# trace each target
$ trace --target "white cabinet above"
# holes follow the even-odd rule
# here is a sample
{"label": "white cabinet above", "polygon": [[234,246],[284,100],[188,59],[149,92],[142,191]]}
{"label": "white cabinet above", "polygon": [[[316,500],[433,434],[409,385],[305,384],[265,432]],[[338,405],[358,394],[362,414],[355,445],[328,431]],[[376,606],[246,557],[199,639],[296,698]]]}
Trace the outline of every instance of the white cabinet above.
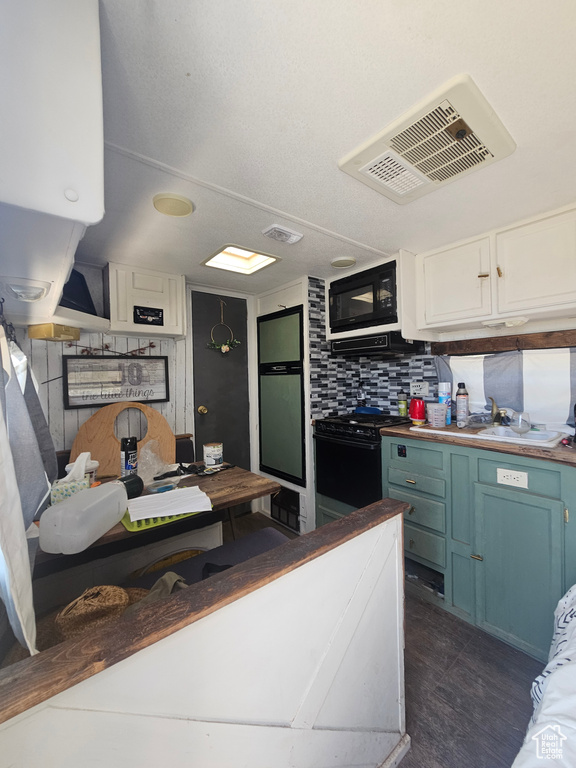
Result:
{"label": "white cabinet above", "polygon": [[[103,177],[103,123],[98,0],[3,0],[0,30],[0,102],[2,109],[0,156],[0,296],[6,299],[5,314],[14,324],[47,322],[56,309],[73,263],[76,248],[88,225],[98,222],[104,214]],[[29,300],[34,290],[38,298]]]}
{"label": "white cabinet above", "polygon": [[306,303],[307,299],[306,288],[306,282],[300,279],[299,281],[285,285],[275,290],[264,293],[258,296],[257,301],[258,310],[257,312],[258,316],[269,314]]}
{"label": "white cabinet above", "polygon": [[576,305],[576,210],[562,214],[551,216],[533,223],[508,229],[496,234],[496,264],[498,288],[498,313],[539,314],[552,310],[556,316],[566,310],[574,312]]}
{"label": "white cabinet above", "polygon": [[416,259],[417,324],[420,329],[436,331],[438,339],[452,339],[491,335],[495,332],[534,332],[570,329],[576,327],[576,210],[564,210],[489,233],[484,236],[418,255]]}
{"label": "white cabinet above", "polygon": [[143,268],[136,268],[125,265],[109,263],[105,271],[106,311],[110,319],[110,333],[131,336],[151,337],[156,336],[178,337],[185,335],[185,277],[180,275],[174,275]]}
{"label": "white cabinet above", "polygon": [[427,326],[444,324],[466,319],[489,317],[491,313],[490,267],[490,242],[488,236],[462,245],[422,255],[419,260],[424,289],[424,321]]}

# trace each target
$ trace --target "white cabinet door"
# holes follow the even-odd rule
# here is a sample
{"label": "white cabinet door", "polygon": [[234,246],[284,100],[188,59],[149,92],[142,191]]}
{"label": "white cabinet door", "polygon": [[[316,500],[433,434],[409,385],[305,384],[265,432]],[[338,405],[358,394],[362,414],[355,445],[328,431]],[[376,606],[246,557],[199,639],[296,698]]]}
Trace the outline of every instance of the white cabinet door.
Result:
{"label": "white cabinet door", "polygon": [[278,290],[264,294],[258,297],[258,316],[269,314],[305,303],[304,285],[300,281],[298,283],[281,288]]}
{"label": "white cabinet door", "polygon": [[488,236],[480,239],[440,251],[423,254],[418,257],[420,278],[423,282],[424,310],[424,326],[444,325],[472,318],[488,317],[491,313],[490,268],[490,244]]}
{"label": "white cabinet door", "polygon": [[542,314],[547,310],[565,311],[568,305],[576,305],[576,210],[550,217],[530,224],[509,229],[496,234],[496,259],[498,278],[498,313]]}
{"label": "white cabinet door", "polygon": [[110,321],[110,332],[133,336],[182,336],[185,332],[184,312],[185,276],[173,275],[148,269],[136,269],[128,266],[108,263],[108,306]]}

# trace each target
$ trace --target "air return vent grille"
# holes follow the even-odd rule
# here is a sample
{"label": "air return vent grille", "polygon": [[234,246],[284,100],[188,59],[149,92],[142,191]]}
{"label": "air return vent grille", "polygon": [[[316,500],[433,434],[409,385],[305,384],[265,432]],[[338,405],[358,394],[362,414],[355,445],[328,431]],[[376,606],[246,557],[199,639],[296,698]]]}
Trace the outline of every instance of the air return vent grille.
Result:
{"label": "air return vent grille", "polygon": [[459,177],[511,154],[517,146],[469,76],[461,75],[448,83],[429,98],[338,163],[341,169],[395,201],[401,203],[409,202]]}

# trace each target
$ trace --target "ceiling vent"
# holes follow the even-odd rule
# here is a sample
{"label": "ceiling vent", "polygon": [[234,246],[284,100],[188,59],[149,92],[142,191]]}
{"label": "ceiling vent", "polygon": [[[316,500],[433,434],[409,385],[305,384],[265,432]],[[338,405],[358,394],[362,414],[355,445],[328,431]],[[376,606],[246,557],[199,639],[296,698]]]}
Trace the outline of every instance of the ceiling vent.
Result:
{"label": "ceiling vent", "polygon": [[278,225],[273,225],[262,231],[262,234],[276,241],[288,244],[293,244],[302,239],[303,235],[300,233]]}
{"label": "ceiling vent", "polygon": [[397,203],[405,204],[433,191],[465,175],[506,157],[514,151],[516,144],[469,75],[461,75],[452,79],[441,88],[339,162],[339,168]]}

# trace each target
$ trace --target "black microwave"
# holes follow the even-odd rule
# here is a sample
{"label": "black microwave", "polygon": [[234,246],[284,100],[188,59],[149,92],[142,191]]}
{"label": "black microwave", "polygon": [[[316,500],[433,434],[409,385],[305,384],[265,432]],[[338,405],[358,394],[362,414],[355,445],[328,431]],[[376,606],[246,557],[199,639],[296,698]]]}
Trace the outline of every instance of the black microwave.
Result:
{"label": "black microwave", "polygon": [[340,332],[374,326],[397,323],[396,261],[392,261],[380,266],[333,281],[329,288],[329,323],[331,332]]}

